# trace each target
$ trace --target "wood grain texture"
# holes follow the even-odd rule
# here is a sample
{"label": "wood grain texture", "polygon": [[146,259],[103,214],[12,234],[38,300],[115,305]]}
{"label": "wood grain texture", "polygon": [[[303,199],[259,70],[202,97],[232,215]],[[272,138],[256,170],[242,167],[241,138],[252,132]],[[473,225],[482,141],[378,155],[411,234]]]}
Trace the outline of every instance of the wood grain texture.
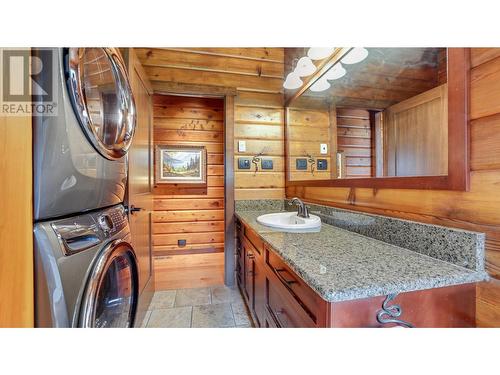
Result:
{"label": "wood grain texture", "polygon": [[[471,123],[471,165],[473,170],[470,174],[470,192],[423,190],[353,188],[345,187],[319,187],[287,186],[286,193],[288,197],[298,196],[307,200],[339,207],[440,225],[455,227],[486,233],[486,269],[494,279],[490,282],[478,285],[476,305],[477,326],[488,327],[500,327],[500,241],[500,197],[498,193],[500,189],[499,148],[500,140],[492,128],[496,130],[500,108],[500,87],[497,75],[500,70],[500,49],[476,49],[471,50],[472,62],[470,104],[474,119]],[[480,59],[477,56],[489,56]]]}
{"label": "wood grain texture", "polygon": [[370,112],[362,109],[336,108],[337,132],[337,150],[345,155],[345,164],[346,178],[353,177],[373,177],[372,173],[373,159],[373,152],[372,125],[370,119]]}
{"label": "wood grain texture", "polygon": [[185,288],[206,287],[224,284],[224,253],[197,254],[169,256],[156,257],[154,261],[155,275],[156,277],[155,282],[156,290],[178,289]]}
{"label": "wood grain texture", "polygon": [[[148,74],[155,92],[187,94],[202,94],[210,89],[214,94],[225,95],[233,90],[236,95],[234,138],[235,143],[239,140],[247,140],[247,152],[241,154],[235,153],[235,164],[239,155],[252,156],[264,151],[266,155],[272,155],[275,162],[274,171],[284,173],[281,166],[284,162],[283,90],[282,85],[284,70],[284,48],[204,48],[139,48],[135,49]],[[224,141],[219,142],[215,133],[201,133],[201,131],[219,132],[223,127],[223,123],[220,119],[221,113],[209,113],[200,111],[203,106],[214,107],[207,103],[211,100],[203,98],[204,102],[194,100],[189,103],[189,110],[176,117],[167,119],[159,117],[155,118],[155,129],[166,138],[176,138],[180,144],[185,144],[184,138],[192,138],[198,145],[207,144],[208,160],[217,158],[214,153],[223,154]],[[284,181],[278,188],[236,187],[235,192],[236,199],[284,198]],[[163,98],[154,102],[162,113],[169,116],[169,112],[160,108],[173,103]],[[235,180],[245,181],[246,177],[235,168]],[[203,114],[211,115],[210,119],[203,120]],[[220,179],[212,182],[223,187]]]}
{"label": "wood grain texture", "polygon": [[32,233],[33,229],[32,206],[32,129],[31,116],[25,117],[8,117],[0,116],[0,152],[2,156],[0,160],[0,209],[1,213],[0,218],[0,327],[34,327],[34,293],[33,280],[34,269]]}
{"label": "wood grain texture", "polygon": [[[248,100],[244,106],[237,101],[235,116],[234,158],[235,182],[235,199],[274,199],[283,197],[285,184],[284,175],[284,112],[282,107],[251,105]],[[259,163],[259,169],[256,173],[254,163],[251,170],[238,170],[238,158],[245,157],[250,159],[259,154],[264,158],[273,160],[273,170],[262,170]],[[241,139],[246,142],[246,152],[238,152],[238,143]]]}
{"label": "wood grain texture", "polygon": [[[154,95],[154,143],[175,145],[182,144],[201,144],[207,148],[207,187],[191,187],[184,185],[155,185],[154,191],[155,195],[154,199],[153,234],[154,255],[195,254],[202,252],[217,252],[224,248],[224,200],[225,196],[224,185],[224,103],[222,99],[159,95]],[[179,240],[186,240],[186,245],[182,246],[177,245]]]}

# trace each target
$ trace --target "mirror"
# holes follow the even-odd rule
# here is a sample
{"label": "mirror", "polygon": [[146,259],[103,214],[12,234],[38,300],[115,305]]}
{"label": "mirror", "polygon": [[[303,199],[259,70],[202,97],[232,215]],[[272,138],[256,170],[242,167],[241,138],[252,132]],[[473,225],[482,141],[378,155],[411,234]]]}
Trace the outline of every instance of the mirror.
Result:
{"label": "mirror", "polygon": [[[327,57],[312,55],[309,48],[290,48],[285,50],[285,59],[287,79],[285,79],[287,163],[289,181],[306,181],[356,179],[373,179],[431,177],[447,177],[450,151],[449,142],[449,48],[335,48]],[[317,59],[303,59],[308,53]],[[465,117],[467,112],[465,107],[461,114]]]}

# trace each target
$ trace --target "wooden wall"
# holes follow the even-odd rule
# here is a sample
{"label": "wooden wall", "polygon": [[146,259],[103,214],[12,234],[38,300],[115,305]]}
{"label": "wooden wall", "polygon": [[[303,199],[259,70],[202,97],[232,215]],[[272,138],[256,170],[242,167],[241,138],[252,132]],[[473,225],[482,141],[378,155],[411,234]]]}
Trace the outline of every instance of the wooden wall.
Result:
{"label": "wooden wall", "polygon": [[373,154],[372,126],[370,118],[370,112],[363,109],[337,108],[337,143],[338,151],[343,153],[345,157],[345,164],[346,178],[372,177],[372,172],[374,159]]}
{"label": "wooden wall", "polygon": [[471,138],[471,187],[469,192],[431,191],[386,189],[326,188],[322,187],[287,187],[287,196],[296,195],[308,200],[345,208],[375,213],[442,225],[486,232],[486,268],[492,278],[490,282],[477,286],[477,310],[476,317],[477,325],[481,327],[500,327],[500,49],[482,48],[472,49],[471,92],[470,98],[471,118],[470,130]]}
{"label": "wooden wall", "polygon": [[[190,187],[186,185],[155,185],[154,192],[153,244],[155,256],[215,252],[223,252],[224,248],[224,145],[223,100],[161,95],[156,94],[153,98],[154,134],[154,144],[205,146],[207,151],[207,187]],[[178,247],[178,240],[187,240],[187,246]],[[157,163],[155,159],[155,171]]]}
{"label": "wooden wall", "polygon": [[285,185],[284,170],[284,128],[283,95],[282,89],[284,65],[284,48],[171,48],[161,49],[139,48],[136,51],[154,87],[156,82],[170,82],[180,85],[201,85],[237,88],[235,112],[235,146],[239,140],[246,140],[246,152],[240,154],[235,147],[235,164],[240,156],[250,157],[263,151],[274,161],[274,170],[255,174],[251,171],[240,171],[235,167],[235,199],[283,198]]}
{"label": "wooden wall", "polygon": [[[335,140],[332,138],[335,131],[332,127],[329,109],[308,109],[288,108],[287,127],[286,131],[288,147],[289,178],[293,181],[301,180],[330,179],[333,165],[331,156],[334,151],[334,146]],[[311,165],[308,161],[308,170],[296,170],[296,158],[303,158],[309,159],[308,154],[316,162],[313,174],[311,171]],[[317,171],[317,158],[326,159],[328,164],[327,170]],[[328,146],[326,154],[320,154],[320,146],[322,143]]]}
{"label": "wooden wall", "polygon": [[0,116],[0,245],[0,327],[34,327],[34,281],[32,195],[32,125],[31,116]]}

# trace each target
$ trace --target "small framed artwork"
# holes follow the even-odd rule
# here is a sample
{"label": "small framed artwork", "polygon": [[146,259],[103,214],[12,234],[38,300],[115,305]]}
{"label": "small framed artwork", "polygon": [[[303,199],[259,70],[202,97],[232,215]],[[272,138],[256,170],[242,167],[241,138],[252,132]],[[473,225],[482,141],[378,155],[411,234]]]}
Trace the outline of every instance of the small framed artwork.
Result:
{"label": "small framed artwork", "polygon": [[207,182],[207,163],[206,148],[202,146],[190,146],[156,145],[156,173],[155,184],[182,184],[205,185]]}

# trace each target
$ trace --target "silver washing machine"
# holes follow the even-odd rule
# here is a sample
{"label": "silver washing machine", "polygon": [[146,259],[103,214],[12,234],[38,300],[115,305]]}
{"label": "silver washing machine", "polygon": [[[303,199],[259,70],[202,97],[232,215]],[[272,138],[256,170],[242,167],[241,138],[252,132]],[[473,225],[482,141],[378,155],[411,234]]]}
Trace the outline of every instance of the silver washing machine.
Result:
{"label": "silver washing machine", "polygon": [[139,292],[137,259],[134,250],[130,244],[130,232],[127,218],[123,205],[118,205],[110,208],[54,221],[46,221],[37,223],[34,230],[35,248],[35,319],[37,327],[132,327],[139,324],[136,320]]}
{"label": "silver washing machine", "polygon": [[118,50],[113,48],[57,48],[53,49],[33,49],[34,62],[42,65],[41,80],[51,80],[56,85],[55,92],[57,116],[34,116],[33,150],[34,156],[34,218],[36,222],[111,206],[123,202],[125,192],[127,173],[127,150],[131,144],[135,129],[136,113],[133,97],[125,66]]}

